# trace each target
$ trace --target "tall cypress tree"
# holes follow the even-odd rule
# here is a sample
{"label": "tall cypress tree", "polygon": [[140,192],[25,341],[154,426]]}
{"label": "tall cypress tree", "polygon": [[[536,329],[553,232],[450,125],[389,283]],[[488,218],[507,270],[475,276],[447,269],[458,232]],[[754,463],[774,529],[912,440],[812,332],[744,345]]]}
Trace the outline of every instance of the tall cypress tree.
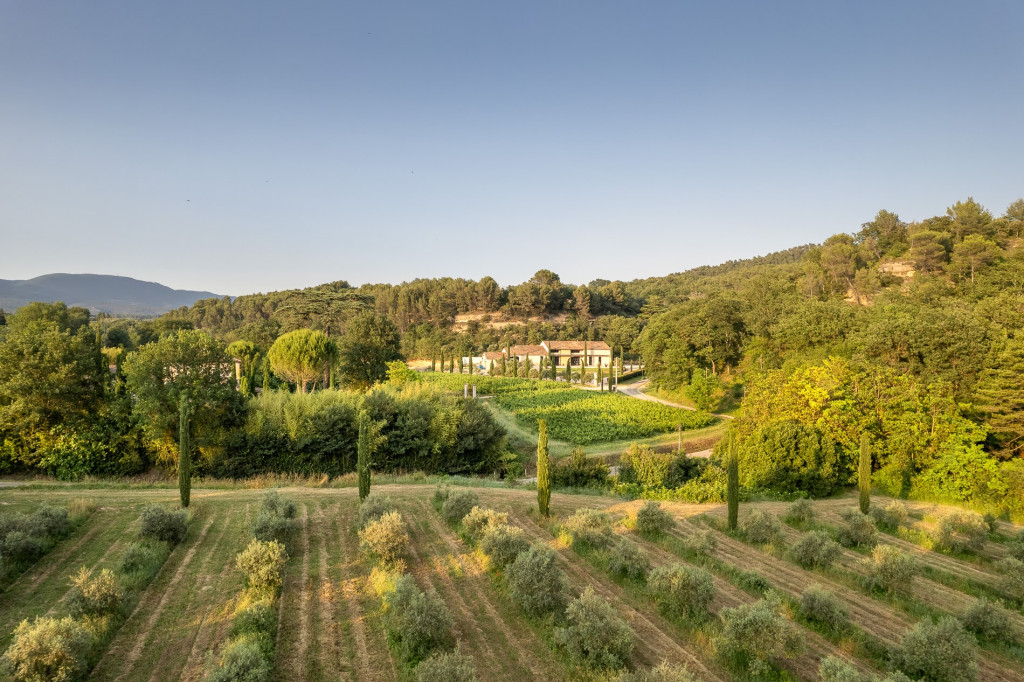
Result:
{"label": "tall cypress tree", "polygon": [[455,361],[453,356],[449,360],[449,373],[454,373],[455,371]]}
{"label": "tall cypress tree", "polygon": [[557,357],[553,357],[550,362],[550,378],[553,382],[557,380]]}
{"label": "tall cypress tree", "polygon": [[518,356],[514,355],[511,357],[512,363],[512,377],[518,377]]}
{"label": "tall cypress tree", "polygon": [[566,356],[566,362],[564,370],[564,377],[567,384],[571,384],[571,358]]}
{"label": "tall cypress tree", "polygon": [[489,363],[488,373],[490,376],[494,376],[494,363],[492,359]]}
{"label": "tall cypress tree", "polygon": [[506,361],[505,356],[503,353],[499,361],[499,372],[500,376],[505,376],[506,370]]}
{"label": "tall cypress tree", "polygon": [[264,357],[263,366],[263,393],[268,393],[271,387],[271,371],[269,359],[270,358]]}
{"label": "tall cypress tree", "polygon": [[730,434],[727,446],[727,492],[728,514],[728,529],[733,530],[737,529],[738,519],[739,493],[739,466],[738,455],[734,435]]}
{"label": "tall cypress tree", "polygon": [[551,473],[549,463],[548,436],[546,420],[538,420],[537,468],[537,490],[539,511],[546,518],[549,514],[549,506],[551,494]]}
{"label": "tall cypress tree", "polygon": [[859,505],[862,514],[867,514],[870,506],[871,478],[871,467],[872,463],[869,437],[867,433],[862,433],[860,445],[860,453],[858,473]]}
{"label": "tall cypress tree", "polygon": [[442,350],[440,354],[440,371],[443,373],[445,369],[445,362],[444,351]]}
{"label": "tall cypress tree", "polygon": [[186,397],[182,396],[179,399],[179,489],[181,506],[186,509],[190,503],[191,473],[191,453],[192,447],[190,433],[190,422],[192,411],[191,405]]}
{"label": "tall cypress tree", "polygon": [[361,502],[368,496],[370,490],[371,442],[372,437],[370,418],[366,410],[361,410],[358,416],[357,461],[358,489]]}
{"label": "tall cypress tree", "polygon": [[599,364],[597,371],[597,381],[599,390],[604,391],[603,374],[603,367]]}
{"label": "tall cypress tree", "polygon": [[436,353],[432,353],[431,362],[431,372],[437,371],[436,370]]}

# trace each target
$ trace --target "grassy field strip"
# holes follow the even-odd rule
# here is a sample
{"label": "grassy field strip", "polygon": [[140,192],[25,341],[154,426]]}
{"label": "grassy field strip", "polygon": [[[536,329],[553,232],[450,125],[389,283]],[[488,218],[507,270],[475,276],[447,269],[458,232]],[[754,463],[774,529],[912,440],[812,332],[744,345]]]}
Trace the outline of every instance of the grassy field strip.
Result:
{"label": "grassy field strip", "polygon": [[331,679],[338,677],[341,659],[336,650],[336,635],[337,624],[334,618],[334,585],[330,577],[327,548],[328,538],[335,536],[332,532],[332,523],[337,514],[337,503],[316,510],[313,525],[316,548],[311,576],[315,607],[314,612],[314,639],[312,650],[315,655],[316,669]]}
{"label": "grassy field strip", "polygon": [[26,571],[12,587],[0,595],[0,652],[9,646],[13,629],[23,620],[34,618],[56,607],[70,590],[70,578],[83,566],[93,566],[124,534],[126,529],[134,519],[133,515],[96,511],[88,523],[92,527],[72,544],[58,548]]}
{"label": "grassy field strip", "polygon": [[[754,547],[716,531],[719,542],[718,554],[732,563],[750,570],[756,570],[768,579],[775,588],[791,597],[798,598],[804,589],[815,582],[831,590],[849,609],[851,622],[888,645],[896,644],[912,623],[892,608],[866,594],[852,590],[820,573],[809,571],[787,561],[772,556]],[[1013,669],[1011,661],[979,648],[979,669],[985,680],[1004,680],[1008,682],[1021,679],[1021,672]]]}
{"label": "grassy field strip", "polygon": [[323,518],[318,522],[321,539],[318,549],[317,563],[320,580],[320,584],[317,592],[319,617],[318,628],[319,647],[323,657],[323,668],[333,671],[335,677],[351,680],[356,678],[357,670],[357,645],[355,641],[353,625],[347,622],[346,606],[347,598],[343,592],[343,580],[341,576],[341,565],[346,559],[341,554],[340,520],[344,515],[345,503],[336,500],[323,511]]}
{"label": "grassy field strip", "polygon": [[636,607],[642,607],[611,580],[600,574],[581,558],[569,552],[551,537],[550,533],[539,525],[526,513],[513,511],[512,516],[532,540],[549,545],[558,552],[560,564],[575,585],[590,585],[596,593],[607,600],[631,626],[637,634],[636,662],[649,667],[654,667],[665,661],[683,663],[702,680],[722,680],[722,675],[712,670],[696,653],[678,642],[670,633],[678,629],[653,610],[649,618]]}
{"label": "grassy field strip", "polygon": [[354,679],[393,681],[397,679],[397,672],[393,660],[387,647],[382,628],[367,628],[369,609],[376,609],[376,600],[369,596],[364,588],[371,568],[360,553],[354,526],[357,501],[354,489],[340,493],[349,499],[343,503],[343,512],[337,517],[337,533],[339,553],[333,563],[337,566],[339,590],[344,602],[344,609],[338,615],[339,619],[346,624],[354,647],[353,657]]}
{"label": "grassy field strip", "polygon": [[[410,534],[409,551],[410,555],[409,570],[423,591],[435,590],[440,595],[453,618],[453,633],[461,645],[463,653],[473,657],[478,671],[488,679],[519,680],[525,671],[516,664],[511,670],[508,665],[516,656],[510,649],[507,639],[489,624],[477,618],[477,609],[467,604],[462,591],[455,585],[449,572],[453,569],[447,561],[449,557],[440,543],[430,541],[426,527],[425,512],[416,513],[407,507],[399,507]],[[494,646],[502,647],[501,657],[495,653]]]}
{"label": "grassy field strip", "polygon": [[[244,547],[245,530],[235,530],[232,526],[234,532],[226,546],[220,549],[230,558],[224,564],[214,583],[202,586],[204,591],[209,590],[214,599],[210,602],[203,602],[203,610],[193,634],[191,648],[182,668],[179,678],[185,682],[196,682],[205,676],[210,655],[217,650],[226,639],[235,603],[235,596],[242,588],[243,580],[231,558]],[[242,514],[242,526],[247,527],[250,519],[251,503],[247,503]]]}
{"label": "grassy field strip", "polygon": [[299,531],[289,542],[289,560],[285,567],[278,609],[279,616],[274,659],[275,675],[276,679],[306,679],[306,659],[309,643],[310,588],[309,581],[309,503],[298,502],[300,511],[298,517]]}
{"label": "grassy field strip", "polygon": [[471,589],[474,602],[481,604],[492,622],[500,625],[501,634],[508,638],[521,667],[529,671],[531,679],[551,678],[552,670],[557,670],[560,664],[546,644],[535,634],[529,624],[525,623],[512,604],[495,593],[492,581],[480,559],[475,555],[464,550],[463,545],[443,523],[427,502],[421,498],[417,501],[433,534],[442,541],[450,559],[461,573],[461,582]]}
{"label": "grassy field strip", "polygon": [[153,637],[155,629],[175,590],[182,581],[199,548],[216,520],[216,515],[206,519],[199,519],[206,514],[201,512],[196,514],[194,523],[202,524],[202,528],[193,540],[188,539],[174,550],[143,594],[135,608],[113,640],[105,655],[93,671],[91,679],[127,679],[145,652],[147,644]]}

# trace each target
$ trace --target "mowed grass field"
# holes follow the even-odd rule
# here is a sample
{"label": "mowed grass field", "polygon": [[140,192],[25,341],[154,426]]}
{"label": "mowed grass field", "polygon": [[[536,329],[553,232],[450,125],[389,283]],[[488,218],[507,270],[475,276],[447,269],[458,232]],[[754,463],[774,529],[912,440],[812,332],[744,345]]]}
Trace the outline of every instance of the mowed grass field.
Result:
{"label": "mowed grass field", "polygon": [[[880,534],[881,540],[917,555],[926,570],[915,579],[911,594],[899,598],[866,592],[856,582],[863,555],[847,549],[831,569],[804,570],[774,547],[755,546],[718,530],[725,513],[723,506],[664,503],[678,524],[661,540],[643,540],[628,528],[639,504],[602,497],[553,495],[551,519],[538,517],[534,491],[476,487],[481,504],[507,513],[532,541],[552,546],[575,591],[591,585],[638,634],[630,668],[653,667],[665,661],[685,664],[701,680],[744,680],[747,673],[719,655],[704,631],[662,614],[641,586],[605,573],[600,554],[566,546],[557,525],[582,506],[606,509],[615,519],[615,533],[631,535],[648,553],[654,566],[698,561],[684,550],[687,535],[713,528],[719,545],[704,566],[714,574],[716,590],[712,611],[758,600],[767,589],[740,581],[740,571],[756,571],[783,599],[794,600],[811,584],[825,585],[849,608],[851,628],[840,636],[800,624],[805,653],[778,663],[782,679],[817,680],[820,660],[829,655],[845,658],[866,672],[882,669],[878,651],[896,643],[917,620],[943,613],[958,614],[980,594],[990,594],[999,578],[993,564],[1006,553],[998,542],[989,542],[979,556],[955,557],[932,552],[900,536]],[[356,489],[285,488],[279,492],[298,506],[298,528],[291,539],[280,602],[274,678],[281,680],[402,680],[385,638],[379,601],[368,586],[372,565],[360,552],[355,526],[358,498]],[[188,535],[174,550],[90,676],[98,680],[198,680],[204,678],[228,635],[229,619],[243,584],[233,559],[248,541],[247,523],[265,491],[195,489]],[[472,657],[482,680],[581,679],[581,671],[566,663],[544,624],[522,615],[481,553],[469,547],[430,505],[433,485],[388,485],[373,488],[394,500],[411,536],[406,566],[422,589],[435,589],[451,613],[462,652]],[[1,509],[28,511],[42,502],[61,505],[82,497],[93,499],[99,508],[82,526],[0,593],[0,647],[7,649],[15,625],[39,614],[61,614],[71,577],[80,567],[108,567],[132,538],[141,508],[149,503],[176,504],[176,489],[81,489],[65,490],[0,489]],[[1024,680],[1024,659],[1018,646],[979,649],[979,680]],[[856,503],[848,498],[814,503],[821,524],[838,523],[838,511]],[[926,530],[941,509],[912,503],[911,529]],[[1024,615],[1018,602],[1010,613],[1018,641],[1024,641]],[[787,503],[743,504],[741,514],[754,507],[782,516]],[[791,545],[805,532],[785,525],[783,543]],[[1017,530],[1004,523],[1006,536]]]}

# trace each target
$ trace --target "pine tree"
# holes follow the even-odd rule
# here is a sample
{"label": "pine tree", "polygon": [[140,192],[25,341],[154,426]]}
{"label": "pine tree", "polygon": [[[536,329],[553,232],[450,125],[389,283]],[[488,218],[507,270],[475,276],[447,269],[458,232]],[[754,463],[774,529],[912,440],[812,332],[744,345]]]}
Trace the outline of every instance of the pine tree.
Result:
{"label": "pine tree", "polygon": [[977,404],[986,417],[990,430],[989,444],[1001,457],[1010,458],[1024,456],[1024,383],[1021,379],[1024,374],[1024,338],[1018,334],[1017,338],[1007,340],[1004,346],[998,353],[992,366],[982,374],[977,391]]}
{"label": "pine tree", "polygon": [[735,442],[735,435],[729,434],[727,446],[727,492],[728,514],[728,528],[736,531],[738,520],[739,492],[739,460]]}
{"label": "pine tree", "polygon": [[182,396],[179,400],[179,489],[181,506],[186,509],[190,503],[191,473],[191,453],[192,447],[190,433],[190,422],[192,409],[188,399]]}
{"label": "pine tree", "polygon": [[357,461],[358,489],[361,502],[368,496],[370,489],[370,465],[372,433],[370,416],[363,409],[358,416]]}
{"label": "pine tree", "polygon": [[548,438],[546,420],[538,420],[537,468],[537,490],[539,511],[546,518],[549,514],[549,506],[551,494],[551,473],[549,463]]}
{"label": "pine tree", "polygon": [[859,504],[861,513],[866,515],[869,511],[870,503],[872,462],[869,437],[867,433],[862,433],[860,445],[860,453],[858,474]]}

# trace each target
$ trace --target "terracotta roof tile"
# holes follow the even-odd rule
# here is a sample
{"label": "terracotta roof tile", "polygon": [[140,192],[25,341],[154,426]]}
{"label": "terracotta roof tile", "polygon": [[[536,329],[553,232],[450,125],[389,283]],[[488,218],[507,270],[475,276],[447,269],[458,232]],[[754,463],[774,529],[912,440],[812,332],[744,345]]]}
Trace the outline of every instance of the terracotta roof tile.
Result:
{"label": "terracotta roof tile", "polygon": [[585,346],[588,351],[607,351],[611,350],[610,346],[606,343],[602,341],[546,341],[542,342],[552,351],[561,350],[576,350],[583,351]]}
{"label": "terracotta roof tile", "polygon": [[548,356],[548,351],[543,345],[513,345],[511,348],[511,355]]}

